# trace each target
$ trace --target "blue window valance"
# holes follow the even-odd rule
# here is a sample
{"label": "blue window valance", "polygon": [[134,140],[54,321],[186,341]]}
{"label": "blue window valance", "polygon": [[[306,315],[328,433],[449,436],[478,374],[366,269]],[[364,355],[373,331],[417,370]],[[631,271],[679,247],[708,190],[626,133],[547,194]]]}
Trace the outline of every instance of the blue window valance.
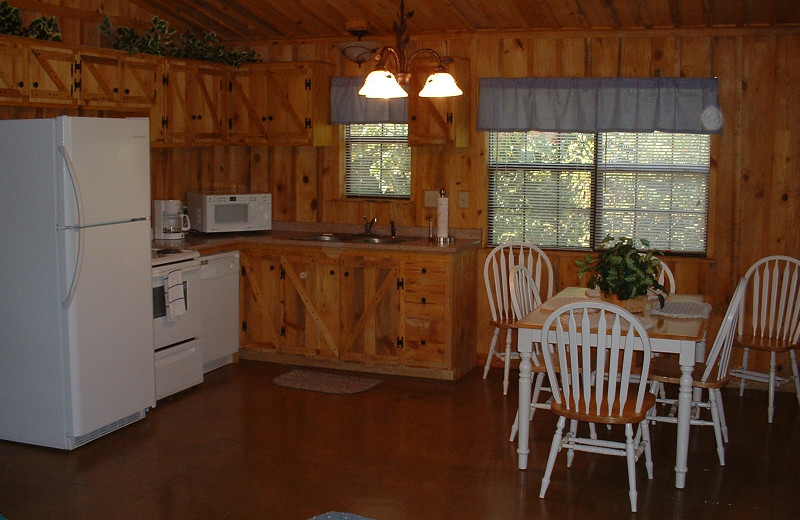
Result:
{"label": "blue window valance", "polygon": [[369,99],[357,94],[364,81],[364,77],[332,77],[331,82],[331,124],[338,124],[408,123],[408,109],[407,98],[383,99]]}
{"label": "blue window valance", "polygon": [[718,106],[716,78],[483,78],[479,80],[480,89],[477,127],[478,131],[543,131],[595,133],[600,132],[651,132],[655,131],[702,134],[721,133],[722,117]]}

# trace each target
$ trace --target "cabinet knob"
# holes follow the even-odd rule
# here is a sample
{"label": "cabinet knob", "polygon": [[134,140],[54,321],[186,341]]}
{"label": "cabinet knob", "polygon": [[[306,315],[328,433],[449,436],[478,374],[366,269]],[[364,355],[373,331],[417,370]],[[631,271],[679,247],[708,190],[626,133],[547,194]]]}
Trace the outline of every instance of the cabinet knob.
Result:
{"label": "cabinet knob", "polygon": [[334,275],[335,273],[335,272],[332,268],[329,272],[330,275]]}
{"label": "cabinet knob", "polygon": [[422,268],[421,272],[424,274],[428,273],[427,272],[427,269],[426,268]]}
{"label": "cabinet knob", "polygon": [[202,119],[202,115],[199,115],[198,114],[197,119],[200,120]]}
{"label": "cabinet knob", "polygon": [[424,297],[421,298],[421,303],[425,304],[426,302],[426,298]]}
{"label": "cabinet knob", "polygon": [[130,90],[126,88],[124,91],[124,93],[127,94],[125,95],[130,94]]}
{"label": "cabinet knob", "polygon": [[262,116],[261,119],[262,122],[264,122],[268,119],[264,116]]}
{"label": "cabinet knob", "polygon": [[191,118],[192,120],[196,120],[197,118],[197,116],[196,115],[192,115]]}
{"label": "cabinet knob", "polygon": [[420,342],[422,346],[426,345],[426,340],[424,339],[423,338]]}
{"label": "cabinet knob", "polygon": [[349,271],[345,271],[344,274],[345,277],[349,277]]}
{"label": "cabinet knob", "polygon": [[18,85],[20,88],[24,87],[24,82],[20,81],[18,84]]}
{"label": "cabinet knob", "polygon": [[33,84],[34,88],[38,88],[39,84],[38,82],[34,82]]}
{"label": "cabinet knob", "polygon": [[271,121],[273,120],[273,116],[269,115],[271,116],[268,116],[268,120]]}
{"label": "cabinet knob", "polygon": [[416,121],[417,117],[416,115],[412,115],[411,118],[411,120]]}
{"label": "cabinet knob", "polygon": [[274,265],[270,265],[269,268],[271,271],[275,269],[275,266]]}
{"label": "cabinet knob", "polygon": [[119,90],[116,86],[114,89],[113,87],[113,92],[116,93],[118,93]]}

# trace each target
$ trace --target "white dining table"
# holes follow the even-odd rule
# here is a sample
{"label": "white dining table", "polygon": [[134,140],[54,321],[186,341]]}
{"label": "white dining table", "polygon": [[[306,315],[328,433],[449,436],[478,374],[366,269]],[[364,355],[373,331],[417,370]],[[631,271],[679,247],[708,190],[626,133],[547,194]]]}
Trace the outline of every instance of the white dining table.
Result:
{"label": "white dining table", "polygon": [[[677,436],[675,466],[675,487],[684,488],[686,479],[692,399],[692,372],[697,354],[697,345],[704,340],[708,318],[679,318],[650,314],[648,318],[652,325],[648,330],[651,344],[651,350],[655,353],[669,353],[678,355],[681,372],[677,416]],[[516,323],[518,330],[518,350],[520,357],[520,363],[518,423],[518,467],[522,470],[527,469],[530,436],[531,372],[531,359],[533,344],[541,342],[542,327],[547,316],[553,310],[548,310],[547,301],[541,306]],[[586,289],[581,287],[567,287],[552,298],[571,299],[579,299],[586,296]],[[672,294],[669,301],[707,302],[708,298],[702,295]]]}

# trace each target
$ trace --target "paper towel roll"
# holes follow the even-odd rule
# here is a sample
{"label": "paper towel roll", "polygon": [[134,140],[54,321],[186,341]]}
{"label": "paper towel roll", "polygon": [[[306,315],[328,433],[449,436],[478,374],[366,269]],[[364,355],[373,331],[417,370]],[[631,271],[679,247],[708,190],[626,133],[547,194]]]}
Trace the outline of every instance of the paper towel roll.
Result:
{"label": "paper towel roll", "polygon": [[437,238],[447,238],[449,235],[448,222],[449,224],[449,199],[446,197],[439,197],[437,205]]}

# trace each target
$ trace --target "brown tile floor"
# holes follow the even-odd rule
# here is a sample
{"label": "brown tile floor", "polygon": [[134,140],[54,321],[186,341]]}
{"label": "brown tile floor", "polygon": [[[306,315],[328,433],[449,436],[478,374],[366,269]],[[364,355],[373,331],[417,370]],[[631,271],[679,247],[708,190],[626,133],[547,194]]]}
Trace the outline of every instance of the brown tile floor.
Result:
{"label": "brown tile floor", "polygon": [[783,519],[800,517],[800,414],[794,394],[779,393],[774,425],[766,424],[766,393],[751,390],[741,399],[734,391],[724,394],[731,436],[725,468],[718,466],[711,428],[693,429],[687,489],[674,489],[674,426],[662,424],[653,427],[655,478],[649,482],[639,463],[639,514],[630,515],[623,458],[577,453],[572,469],[566,470],[562,453],[545,500],[537,498],[541,475],[555,422],[550,413],[535,414],[530,470],[517,471],[515,445],[506,441],[515,412],[516,388],[503,398],[499,368],[484,382],[477,368],[457,383],[385,376],[380,386],[359,395],[331,395],[276,387],[271,378],[294,367],[243,361],[208,374],[203,385],[163,401],[143,420],[70,452],[0,441],[0,513],[10,520],[47,519],[268,519],[303,520],[331,510],[355,513],[379,520],[416,519],[566,519],[634,517],[644,519],[712,518]]}

